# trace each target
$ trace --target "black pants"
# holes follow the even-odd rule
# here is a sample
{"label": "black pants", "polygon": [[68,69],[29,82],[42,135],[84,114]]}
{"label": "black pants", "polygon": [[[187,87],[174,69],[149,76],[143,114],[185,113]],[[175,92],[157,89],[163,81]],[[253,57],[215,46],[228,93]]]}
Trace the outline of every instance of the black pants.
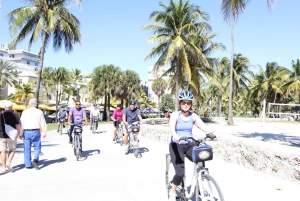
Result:
{"label": "black pants", "polygon": [[185,173],[184,154],[185,154],[187,158],[191,161],[192,161],[192,150],[194,146],[195,146],[193,142],[189,142],[191,143],[184,144],[170,143],[169,146],[169,150],[171,158],[172,163],[175,169],[175,174],[173,178],[172,183],[176,185],[177,187],[182,181]]}

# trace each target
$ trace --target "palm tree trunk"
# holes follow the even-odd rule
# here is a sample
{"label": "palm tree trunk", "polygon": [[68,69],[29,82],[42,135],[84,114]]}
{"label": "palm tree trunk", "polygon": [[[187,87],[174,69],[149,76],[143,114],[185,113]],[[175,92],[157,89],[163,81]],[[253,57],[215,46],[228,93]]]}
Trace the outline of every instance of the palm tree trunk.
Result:
{"label": "palm tree trunk", "polygon": [[231,39],[232,45],[231,54],[231,58],[230,75],[230,82],[229,99],[229,104],[228,119],[228,123],[229,125],[233,125],[234,124],[233,119],[232,107],[233,91],[233,80],[232,82],[233,76],[233,68],[234,46],[234,29],[235,21],[233,17],[232,24]]}
{"label": "palm tree trunk", "polygon": [[220,94],[218,97],[218,116],[221,117],[222,107],[222,97]]}
{"label": "palm tree trunk", "polygon": [[107,96],[107,117],[106,121],[110,121],[110,94],[108,91]]}
{"label": "palm tree trunk", "polygon": [[106,120],[107,120],[107,112],[106,114],[107,109],[106,111],[107,107],[106,109],[107,103],[107,93],[105,90],[104,101],[104,106],[103,117],[103,121]]}
{"label": "palm tree trunk", "polygon": [[[158,95],[158,109],[160,115],[160,95]],[[159,117],[160,117],[160,116],[159,115]]]}
{"label": "palm tree trunk", "polygon": [[[179,68],[178,64],[179,66],[179,61],[177,63],[177,64],[175,72],[176,76],[176,81],[175,85],[176,83],[175,87],[176,91],[175,96],[175,111],[178,111],[179,109],[179,102],[178,98],[179,92]],[[178,60],[180,59],[178,59],[179,57],[179,53],[177,56],[177,60]]]}
{"label": "palm tree trunk", "polygon": [[40,63],[38,73],[36,89],[36,93],[35,96],[37,100],[37,107],[38,109],[39,99],[39,94],[41,78],[43,69],[43,65],[45,49],[46,38],[46,34],[45,30],[43,34],[42,45],[40,51]]}

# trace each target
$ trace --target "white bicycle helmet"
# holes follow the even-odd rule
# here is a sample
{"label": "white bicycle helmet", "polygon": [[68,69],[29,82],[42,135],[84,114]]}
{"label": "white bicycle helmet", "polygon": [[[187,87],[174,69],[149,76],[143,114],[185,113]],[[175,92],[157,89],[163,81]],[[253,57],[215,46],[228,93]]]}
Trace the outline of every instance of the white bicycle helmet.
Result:
{"label": "white bicycle helmet", "polygon": [[186,100],[193,101],[194,99],[194,97],[192,93],[186,90],[183,90],[183,91],[179,93],[179,96],[178,94],[179,101]]}

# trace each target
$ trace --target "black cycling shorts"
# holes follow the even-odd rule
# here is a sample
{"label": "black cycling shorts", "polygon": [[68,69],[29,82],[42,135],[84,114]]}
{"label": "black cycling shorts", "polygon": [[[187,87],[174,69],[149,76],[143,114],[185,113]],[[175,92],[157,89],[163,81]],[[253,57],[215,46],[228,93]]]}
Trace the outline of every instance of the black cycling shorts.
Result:
{"label": "black cycling shorts", "polygon": [[113,123],[114,127],[118,127],[121,122],[121,120],[116,120],[118,121],[113,121]]}

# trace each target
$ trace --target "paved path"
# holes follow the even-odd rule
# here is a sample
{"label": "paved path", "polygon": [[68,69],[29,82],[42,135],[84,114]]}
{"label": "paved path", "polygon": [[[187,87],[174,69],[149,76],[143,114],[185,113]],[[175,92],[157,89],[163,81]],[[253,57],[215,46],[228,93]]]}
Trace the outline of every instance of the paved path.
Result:
{"label": "paved path", "polygon": [[[98,129],[100,132],[94,135],[85,127],[83,141],[84,158],[80,161],[76,161],[74,156],[66,134],[60,135],[53,131],[48,133],[48,138],[43,142],[42,153],[40,160],[40,170],[30,169],[25,169],[23,163],[22,141],[19,142],[17,151],[13,163],[16,173],[10,173],[0,174],[0,199],[13,201],[26,200],[50,200],[61,201],[65,200],[80,201],[92,201],[96,200],[111,201],[167,201],[164,183],[164,170],[165,165],[164,154],[169,152],[167,144],[163,144],[140,137],[140,144],[142,152],[142,157],[137,159],[131,154],[125,156],[122,147],[112,141],[112,125],[108,125],[101,125]],[[238,165],[226,163],[216,157],[213,161],[207,163],[211,173],[218,182],[227,201],[280,201],[285,200],[296,201],[300,201],[299,191],[300,186],[280,179],[251,170],[246,169]],[[191,168],[191,163],[188,163],[187,168]]]}

